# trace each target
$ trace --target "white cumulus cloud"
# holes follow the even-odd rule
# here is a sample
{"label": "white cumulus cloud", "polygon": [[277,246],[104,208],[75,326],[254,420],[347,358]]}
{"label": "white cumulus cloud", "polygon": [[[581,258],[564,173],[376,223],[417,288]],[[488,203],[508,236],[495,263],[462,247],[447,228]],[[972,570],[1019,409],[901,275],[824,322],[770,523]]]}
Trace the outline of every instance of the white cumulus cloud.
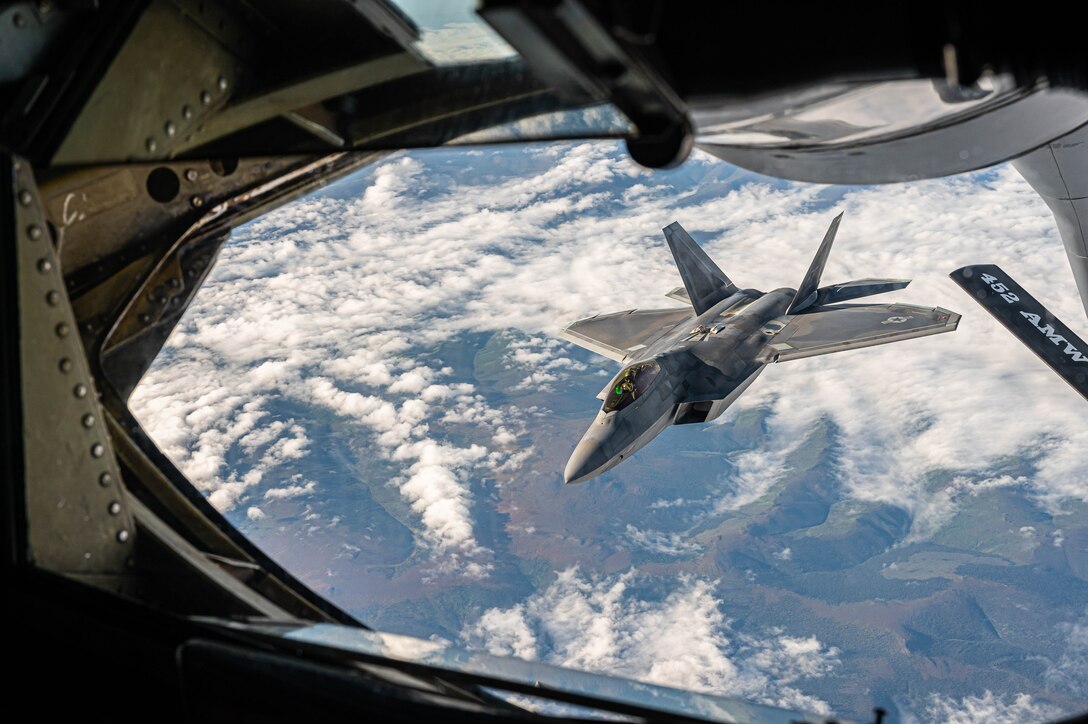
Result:
{"label": "white cumulus cloud", "polygon": [[[1029,724],[1051,720],[1061,715],[1061,710],[1051,705],[1035,701],[1031,695],[1024,693],[1012,695],[996,694],[987,690],[980,696],[968,696],[958,699],[934,694],[930,696],[921,721],[929,722],[942,722],[946,724]],[[918,722],[918,718],[908,717],[908,721]]]}
{"label": "white cumulus cloud", "polygon": [[660,684],[821,713],[830,711],[826,703],[803,692],[803,681],[824,676],[839,666],[839,651],[811,637],[793,637],[775,629],[758,638],[734,632],[724,614],[711,582],[690,576],[681,577],[669,594],[659,601],[641,599],[633,590],[640,578],[636,571],[609,577],[584,576],[575,567],[560,572],[551,585],[511,608],[491,608],[462,632],[465,641],[499,655],[512,655],[591,671],[614,674]]}

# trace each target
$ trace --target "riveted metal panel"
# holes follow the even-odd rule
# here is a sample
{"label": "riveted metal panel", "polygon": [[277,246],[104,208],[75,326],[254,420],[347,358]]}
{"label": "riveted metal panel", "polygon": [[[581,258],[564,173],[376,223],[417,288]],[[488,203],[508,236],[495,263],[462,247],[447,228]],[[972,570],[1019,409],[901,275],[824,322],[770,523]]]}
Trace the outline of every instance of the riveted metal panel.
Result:
{"label": "riveted metal panel", "polygon": [[61,573],[90,576],[102,582],[114,580],[108,576],[123,574],[133,543],[133,528],[120,482],[120,474],[68,298],[44,212],[28,163],[16,160],[8,170],[14,174],[14,217],[19,279],[21,392],[23,399],[26,507],[30,557],[36,565]]}
{"label": "riveted metal panel", "polygon": [[52,160],[53,165],[85,163],[103,159],[130,160],[162,158],[179,145],[201,134],[205,122],[229,101],[241,80],[242,71],[235,55],[189,16],[171,3],[160,0],[149,5],[133,29],[131,35],[88,101]]}

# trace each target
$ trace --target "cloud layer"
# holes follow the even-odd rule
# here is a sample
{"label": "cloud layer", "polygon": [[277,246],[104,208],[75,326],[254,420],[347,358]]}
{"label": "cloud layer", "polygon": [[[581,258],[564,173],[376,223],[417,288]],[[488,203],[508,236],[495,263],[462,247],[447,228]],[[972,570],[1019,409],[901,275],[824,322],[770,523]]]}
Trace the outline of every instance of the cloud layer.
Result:
{"label": "cloud layer", "polygon": [[[1053,720],[1061,715],[1062,711],[1056,707],[1035,701],[1030,694],[1000,695],[987,690],[980,696],[968,696],[958,699],[936,695],[930,697],[921,721],[930,722],[943,722],[947,724],[1023,724]],[[919,722],[917,718],[910,716],[906,721]]]}
{"label": "cloud layer", "polygon": [[[653,512],[682,507],[685,515],[744,515],[788,473],[783,463],[819,423],[836,431],[832,470],[847,501],[892,504],[911,513],[911,541],[926,541],[987,490],[1016,489],[1040,510],[1054,512],[1088,497],[1088,435],[1081,400],[947,279],[947,272],[966,263],[998,262],[1075,329],[1086,326],[1049,210],[1011,169],[895,186],[845,189],[780,183],[735,172],[701,155],[678,171],[651,174],[634,166],[613,143],[419,152],[393,157],[318,196],[302,200],[238,230],[176,333],[133,397],[133,407],[152,436],[216,506],[242,526],[274,526],[300,537],[340,519],[308,507],[334,494],[328,460],[412,531],[417,552],[408,564],[453,581],[492,579],[504,564],[485,527],[498,516],[498,488],[524,468],[534,424],[561,416],[512,404],[525,391],[562,393],[570,380],[614,372],[614,364],[555,340],[561,326],[588,313],[673,305],[661,295],[680,283],[658,229],[679,219],[738,284],[766,289],[798,284],[833,214],[847,211],[823,279],[828,283],[872,276],[914,277],[913,285],[887,299],[945,307],[965,314],[955,334],[772,366],[726,416],[762,409],[767,432],[758,448],[730,454],[718,487],[649,506]],[[667,596],[642,596],[642,574],[596,575],[590,562],[548,578],[518,605],[487,606],[463,626],[464,639],[492,650],[808,709],[827,706],[806,692],[806,684],[839,669],[837,649],[820,640],[769,630],[750,632],[729,623],[711,582],[690,574]],[[620,547],[678,565],[703,558],[711,544],[640,519],[613,527]],[[450,360],[480,337],[499,332],[506,338],[499,367],[512,374],[500,394],[457,372]],[[935,717],[951,711],[1045,712],[1037,697],[974,693],[969,697],[928,701]],[[1045,662],[1048,685],[1076,696],[1085,651],[1072,645]],[[774,555],[783,563],[803,556],[783,544]],[[358,554],[365,541],[351,540],[336,555]],[[1023,473],[1007,474],[1008,460],[1023,461]],[[1068,545],[1056,530],[1045,546]],[[557,480],[566,460],[549,461]]]}
{"label": "cloud layer", "polygon": [[[470,332],[514,329],[526,336],[511,346],[507,365],[525,371],[521,385],[545,388],[586,367],[553,337],[566,322],[590,312],[669,304],[658,297],[679,281],[656,229],[679,218],[735,280],[765,288],[798,283],[834,209],[847,211],[824,277],[833,282],[873,275],[914,276],[912,287],[895,295],[901,301],[945,306],[965,313],[958,333],[773,366],[735,408],[769,407],[770,448],[739,456],[717,508],[735,510],[759,498],[781,474],[779,462],[818,419],[830,419],[842,436],[838,472],[853,497],[905,507],[914,515],[915,535],[931,535],[962,501],[1003,480],[987,474],[996,459],[1023,456],[1038,470],[1025,484],[1041,504],[1055,511],[1066,498],[1088,498],[1088,436],[1080,400],[954,286],[945,274],[963,263],[997,260],[1074,326],[1083,320],[1047,207],[1013,171],[1005,169],[966,177],[845,191],[829,209],[820,186],[761,183],[722,184],[721,195],[698,194],[673,176],[639,170],[611,144],[576,144],[468,153],[473,174],[442,173],[455,151],[398,157],[367,171],[357,193],[307,198],[240,229],[161,359],[134,395],[133,406],[158,442],[222,510],[234,508],[272,470],[306,455],[310,441],[302,420],[269,418],[268,403],[285,397],[321,407],[372,430],[385,457],[401,469],[395,483],[423,522],[424,538],[439,550],[480,551],[474,536],[468,480],[501,465],[519,422],[511,411],[493,411],[469,383],[448,381],[449,369],[417,359],[420,351]],[[451,445],[431,436],[438,407],[447,423],[461,419],[492,428],[493,445]],[[933,490],[926,474],[937,469],[961,473],[952,484]],[[232,472],[226,458],[238,446],[253,459],[244,472]],[[716,164],[701,156],[688,169]]]}
{"label": "cloud layer", "polygon": [[794,684],[826,675],[839,665],[837,648],[826,646],[813,637],[791,637],[776,629],[756,638],[733,631],[714,593],[714,583],[687,576],[669,586],[673,589],[661,601],[647,600],[634,590],[640,576],[634,571],[611,577],[583,576],[575,567],[560,572],[551,586],[510,608],[491,608],[463,632],[465,642],[494,654],[516,656],[579,669],[614,674],[680,688],[757,701],[776,706],[829,714],[827,703],[802,693]]}

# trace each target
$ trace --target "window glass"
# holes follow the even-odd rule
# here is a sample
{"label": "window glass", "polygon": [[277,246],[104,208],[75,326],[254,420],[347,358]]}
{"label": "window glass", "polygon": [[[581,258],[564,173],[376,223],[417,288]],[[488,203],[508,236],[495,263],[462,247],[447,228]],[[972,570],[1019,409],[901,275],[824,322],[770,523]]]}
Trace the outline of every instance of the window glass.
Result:
{"label": "window glass", "polygon": [[[1010,165],[949,179],[866,187],[815,186],[767,179],[698,153],[678,169],[651,172],[633,165],[620,142],[579,142],[438,149],[385,156],[351,177],[237,229],[197,297],[132,398],[133,409],[153,438],[232,524],[307,584],[373,627],[492,652],[869,722],[873,705],[886,707],[902,721],[1045,720],[1085,708],[1088,612],[1088,438],[1084,403],[946,278],[951,269],[973,262],[999,262],[1071,327],[1085,329],[1085,318],[1050,211]],[[597,313],[681,307],[663,295],[682,284],[660,228],[678,220],[738,287],[770,290],[799,284],[833,216],[845,212],[822,282],[913,277],[910,287],[862,302],[939,306],[965,315],[957,332],[774,365],[713,423],[669,427],[637,453],[592,481],[564,486],[564,464],[600,409],[596,397],[619,365],[559,337],[567,323]]]}
{"label": "window glass", "polygon": [[463,62],[475,62],[517,57],[517,53],[475,13],[476,0],[394,0],[394,4],[414,22],[420,31],[420,39],[416,47],[427,59],[440,64]]}

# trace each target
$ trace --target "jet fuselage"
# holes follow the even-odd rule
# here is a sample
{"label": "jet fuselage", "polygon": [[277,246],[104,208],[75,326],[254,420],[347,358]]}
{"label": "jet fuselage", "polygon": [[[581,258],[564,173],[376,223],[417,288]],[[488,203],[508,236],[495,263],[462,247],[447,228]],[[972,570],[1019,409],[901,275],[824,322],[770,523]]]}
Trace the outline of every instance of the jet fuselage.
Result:
{"label": "jet fuselage", "polygon": [[[604,400],[601,410],[577,446],[566,467],[564,475],[566,483],[577,483],[593,478],[618,464],[648,443],[669,425],[705,421],[713,408],[713,416],[720,414],[756,377],[768,360],[763,352],[775,329],[772,321],[784,314],[795,294],[795,289],[781,288],[765,294],[753,289],[740,290],[699,315],[692,314],[632,359],[602,393]],[[624,375],[641,365],[651,365],[652,378],[643,389],[621,390]]]}
{"label": "jet fuselage", "polygon": [[667,297],[690,304],[690,309],[636,309],[588,316],[565,326],[562,336],[578,345],[626,365],[598,397],[603,401],[600,412],[575,449],[563,473],[566,483],[584,482],[612,468],[644,446],[670,424],[681,425],[713,421],[742,394],[769,362],[778,362],[851,350],[953,331],[961,317],[950,310],[905,304],[841,304],[846,302],[907,287],[909,279],[861,279],[820,287],[821,277],[842,216],[841,212],[831,223],[798,289],[780,288],[765,294],[754,289],[739,289],[676,221],[662,229],[684,284],[668,293]]}

